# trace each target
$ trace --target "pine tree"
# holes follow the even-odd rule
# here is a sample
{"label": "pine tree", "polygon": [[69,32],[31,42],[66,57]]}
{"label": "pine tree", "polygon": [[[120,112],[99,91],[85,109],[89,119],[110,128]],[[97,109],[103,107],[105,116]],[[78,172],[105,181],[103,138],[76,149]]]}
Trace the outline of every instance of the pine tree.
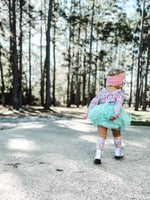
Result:
{"label": "pine tree", "polygon": [[49,0],[48,18],[47,24],[46,37],[46,54],[45,63],[46,79],[46,96],[45,109],[49,109],[50,105],[51,105],[50,90],[50,32],[51,28],[52,12],[52,8],[53,0]]}
{"label": "pine tree", "polygon": [[142,13],[141,20],[140,35],[140,39],[139,44],[140,42],[139,46],[138,59],[138,63],[137,78],[136,93],[136,97],[135,110],[138,111],[140,99],[140,82],[141,66],[141,57],[143,42],[143,28],[144,18],[145,14],[144,16],[145,8],[145,0],[143,0],[143,4]]}
{"label": "pine tree", "polygon": [[147,97],[148,83],[148,76],[149,72],[150,58],[150,29],[148,30],[148,34],[147,49],[147,61],[145,75],[145,84],[144,93],[143,106],[143,110],[145,110],[146,112],[147,104],[147,100],[146,102]]}
{"label": "pine tree", "polygon": [[11,40],[12,44],[11,49],[12,47],[11,52],[11,57],[13,73],[13,107],[15,110],[19,110],[19,105],[18,88],[18,64],[17,49],[16,32],[16,0],[12,0],[12,4],[10,4],[11,8],[10,12],[12,13],[11,16],[12,17],[11,20],[11,28],[10,26],[11,37],[12,39]]}
{"label": "pine tree", "polygon": [[0,66],[1,80],[1,85],[2,83],[1,89],[2,101],[2,105],[5,106],[5,92],[4,94],[5,88],[4,78],[3,71],[2,58],[2,47],[0,44]]}

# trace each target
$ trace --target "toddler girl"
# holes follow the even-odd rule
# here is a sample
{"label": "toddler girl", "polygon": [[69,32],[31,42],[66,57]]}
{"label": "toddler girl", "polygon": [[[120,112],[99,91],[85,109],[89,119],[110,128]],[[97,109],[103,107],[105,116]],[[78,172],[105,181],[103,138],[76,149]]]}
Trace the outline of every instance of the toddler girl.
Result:
{"label": "toddler girl", "polygon": [[125,127],[130,125],[131,119],[131,118],[127,113],[122,107],[123,102],[124,98],[124,93],[121,87],[123,83],[125,77],[125,73],[123,70],[117,69],[112,69],[108,74],[107,79],[107,83],[108,87],[103,89],[99,92],[95,98],[93,98],[88,108],[87,117],[91,120],[92,124],[98,127],[98,136],[97,140],[95,157],[94,162],[96,164],[101,164],[102,154],[103,149],[107,135],[107,129],[111,129],[114,137],[114,143],[116,148],[115,153],[115,158],[119,159],[124,157],[122,156],[124,156],[121,150],[121,129],[124,129]]}

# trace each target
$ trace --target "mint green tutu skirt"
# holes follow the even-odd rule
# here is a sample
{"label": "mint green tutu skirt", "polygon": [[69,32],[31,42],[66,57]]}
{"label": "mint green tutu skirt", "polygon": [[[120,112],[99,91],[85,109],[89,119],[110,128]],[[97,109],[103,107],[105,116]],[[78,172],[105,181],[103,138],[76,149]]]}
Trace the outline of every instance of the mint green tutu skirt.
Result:
{"label": "mint green tutu skirt", "polygon": [[88,115],[88,117],[92,123],[92,124],[96,126],[100,125],[107,128],[114,129],[125,129],[125,127],[130,125],[131,121],[131,115],[126,112],[122,107],[121,110],[117,118],[114,120],[112,121],[108,119],[113,116],[115,112],[114,110],[115,106],[111,104],[107,103],[104,103],[99,105],[93,106],[95,107],[91,109]]}

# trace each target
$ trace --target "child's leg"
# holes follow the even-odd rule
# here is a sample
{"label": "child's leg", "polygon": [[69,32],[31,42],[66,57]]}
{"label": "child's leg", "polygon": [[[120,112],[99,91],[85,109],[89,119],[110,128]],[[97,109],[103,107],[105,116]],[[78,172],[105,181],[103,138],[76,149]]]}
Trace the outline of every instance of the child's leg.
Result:
{"label": "child's leg", "polygon": [[112,129],[112,131],[114,138],[114,143],[116,147],[115,154],[115,158],[122,158],[123,156],[121,149],[121,131],[116,129]]}
{"label": "child's leg", "polygon": [[107,137],[107,128],[100,126],[98,126],[98,135],[96,147],[96,150],[94,163],[97,164],[101,164],[102,153],[106,137]]}
{"label": "child's leg", "polygon": [[106,139],[107,135],[107,128],[100,126],[98,126],[98,136],[103,138]]}

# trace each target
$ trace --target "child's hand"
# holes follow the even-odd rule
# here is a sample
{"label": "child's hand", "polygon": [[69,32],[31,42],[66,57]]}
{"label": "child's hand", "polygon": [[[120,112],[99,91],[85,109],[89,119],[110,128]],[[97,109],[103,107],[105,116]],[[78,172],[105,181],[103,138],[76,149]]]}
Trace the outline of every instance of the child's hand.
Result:
{"label": "child's hand", "polygon": [[108,120],[114,121],[112,120],[114,120],[117,118],[113,116]]}

